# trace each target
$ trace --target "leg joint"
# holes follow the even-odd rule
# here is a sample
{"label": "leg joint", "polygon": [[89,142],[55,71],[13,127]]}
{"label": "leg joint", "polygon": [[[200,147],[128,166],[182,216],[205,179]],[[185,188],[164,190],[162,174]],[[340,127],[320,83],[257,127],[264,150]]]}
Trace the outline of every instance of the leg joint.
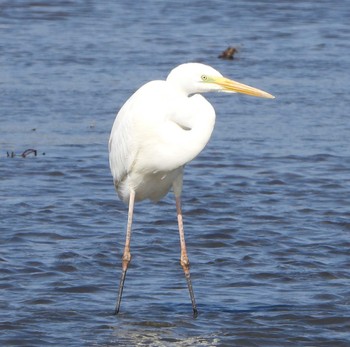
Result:
{"label": "leg joint", "polygon": [[190,263],[188,257],[185,257],[181,256],[180,263],[184,271],[187,272],[190,268]]}
{"label": "leg joint", "polygon": [[125,252],[122,258],[122,267],[125,272],[131,260],[131,253],[129,252]]}

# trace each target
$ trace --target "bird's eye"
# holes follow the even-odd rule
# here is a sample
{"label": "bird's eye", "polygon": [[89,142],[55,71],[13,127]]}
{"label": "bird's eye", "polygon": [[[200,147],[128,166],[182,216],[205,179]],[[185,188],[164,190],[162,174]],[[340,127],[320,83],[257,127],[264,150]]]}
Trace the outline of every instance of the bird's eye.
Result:
{"label": "bird's eye", "polygon": [[209,78],[205,75],[202,75],[201,77],[202,81],[207,81],[208,79]]}

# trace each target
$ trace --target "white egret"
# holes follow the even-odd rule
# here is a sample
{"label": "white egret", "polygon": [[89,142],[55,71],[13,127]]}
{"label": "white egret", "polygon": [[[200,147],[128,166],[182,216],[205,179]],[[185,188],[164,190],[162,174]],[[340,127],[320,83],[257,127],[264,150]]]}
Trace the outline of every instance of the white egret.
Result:
{"label": "white egret", "polygon": [[204,148],[211,136],[215,121],[215,111],[213,107],[200,93],[209,92],[221,92],[242,93],[265,98],[275,98],[270,94],[260,90],[234,81],[224,77],[212,67],[197,63],[187,63],[174,68],[165,80],[157,80],[146,83],[129,98],[120,110],[114,122],[109,141],[109,158],[110,166],[118,196],[128,205],[128,216],[125,245],[122,260],[122,270],[116,307],[115,314],[119,312],[126,272],[131,259],[130,246],[134,202],[146,199],[158,202],[172,188],[175,196],[181,251],[180,262],[186,277],[194,315],[197,316],[197,309],[190,276],[189,265],[185,241],[180,199],[182,188],[184,166],[198,155]]}

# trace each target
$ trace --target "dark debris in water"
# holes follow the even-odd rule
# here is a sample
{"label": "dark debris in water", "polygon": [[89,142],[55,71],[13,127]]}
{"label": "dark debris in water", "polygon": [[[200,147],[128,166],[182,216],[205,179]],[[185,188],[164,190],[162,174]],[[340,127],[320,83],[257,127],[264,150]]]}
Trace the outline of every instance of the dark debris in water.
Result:
{"label": "dark debris in water", "polygon": [[[31,156],[36,157],[38,155],[38,151],[35,149],[33,149],[29,148],[31,149],[26,149],[26,150],[19,154],[17,154],[13,151],[9,152],[8,150],[7,153],[7,158],[12,158],[17,157],[28,158],[26,157],[33,155]],[[42,155],[45,155],[45,152],[43,152]]]}
{"label": "dark debris in water", "polygon": [[229,47],[221,53],[218,57],[219,58],[226,60],[233,60],[236,53],[238,53],[238,49],[234,47]]}

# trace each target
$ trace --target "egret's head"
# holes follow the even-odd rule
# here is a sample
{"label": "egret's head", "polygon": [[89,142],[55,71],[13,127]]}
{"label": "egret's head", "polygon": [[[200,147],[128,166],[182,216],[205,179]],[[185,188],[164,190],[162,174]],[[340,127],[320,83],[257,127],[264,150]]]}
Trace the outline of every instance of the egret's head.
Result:
{"label": "egret's head", "polygon": [[233,93],[241,93],[259,97],[270,98],[275,98],[272,95],[263,91],[226,78],[219,72],[210,66],[198,63],[189,63],[180,65],[172,70],[166,80],[174,84],[175,84],[188,95],[191,94],[208,92],[217,91]]}

